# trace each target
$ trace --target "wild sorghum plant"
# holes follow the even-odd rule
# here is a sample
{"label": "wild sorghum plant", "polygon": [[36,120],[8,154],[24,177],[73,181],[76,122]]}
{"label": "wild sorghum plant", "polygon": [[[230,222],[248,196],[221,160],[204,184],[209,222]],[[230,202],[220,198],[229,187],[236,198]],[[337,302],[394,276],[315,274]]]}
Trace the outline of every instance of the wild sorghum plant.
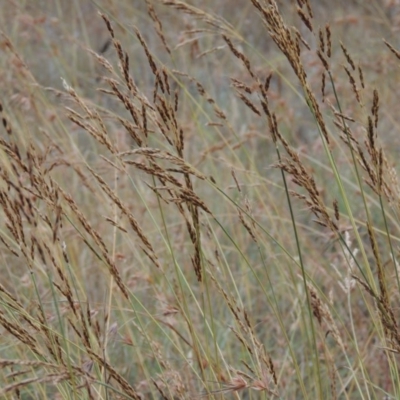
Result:
{"label": "wild sorghum plant", "polygon": [[262,399],[394,399],[400,397],[399,356],[400,349],[399,294],[400,187],[397,176],[397,83],[400,52],[395,35],[400,25],[400,5],[390,1],[360,5],[354,1],[332,8],[331,2],[254,0],[186,1],[79,1],[71,7],[60,1],[35,8],[11,3],[2,13],[0,76],[2,80],[0,148],[1,262],[0,301],[0,397],[12,399],[187,399],[203,398]]}

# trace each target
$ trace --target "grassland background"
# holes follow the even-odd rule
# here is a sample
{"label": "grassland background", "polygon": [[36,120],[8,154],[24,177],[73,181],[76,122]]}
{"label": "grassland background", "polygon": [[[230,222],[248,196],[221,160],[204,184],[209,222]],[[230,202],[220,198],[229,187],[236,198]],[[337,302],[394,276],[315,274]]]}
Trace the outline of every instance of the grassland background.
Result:
{"label": "grassland background", "polygon": [[[185,2],[139,1],[1,1],[0,77],[3,120],[0,163],[1,181],[0,395],[5,398],[37,399],[196,398],[367,399],[399,398],[398,356],[400,341],[397,327],[399,294],[397,263],[400,237],[398,169],[399,135],[399,61],[382,40],[399,49],[400,5],[397,1],[312,1],[314,34],[306,28],[292,1],[277,2],[286,25],[295,26],[311,48],[303,47],[301,58],[310,88],[317,98],[331,142],[327,147],[297,76],[266,30],[264,19],[250,1],[209,0]],[[355,120],[349,122],[353,139],[368,149],[368,122],[376,89],[379,94],[379,124],[375,131],[377,148],[384,148],[386,191],[376,192],[360,162],[356,162],[337,126],[337,99],[327,76],[325,95],[321,94],[321,75],[326,72],[317,53],[319,26],[324,32],[327,23],[332,33],[332,51],[329,66],[343,114]],[[258,80],[264,82],[272,72],[267,98],[283,136],[317,184],[321,201],[329,214],[334,216],[336,199],[340,215],[337,231],[316,223],[306,188],[296,185],[297,174],[281,174],[291,154],[279,140],[277,146],[283,159],[279,161],[267,116],[262,112],[257,82],[243,62],[234,55],[223,35],[245,56]],[[110,20],[116,39],[129,57],[129,71],[139,93],[128,90],[118,53],[100,11]],[[119,97],[98,89],[111,89],[105,77],[112,78],[133,103],[141,122],[135,122]],[[341,41],[354,61],[358,99],[344,67],[350,69]],[[158,78],[170,85],[154,102],[154,86]],[[139,145],[120,121],[130,121],[142,141]],[[145,51],[151,52],[160,74],[157,79]],[[260,116],[242,102],[240,92],[260,111]],[[157,20],[161,21],[164,44],[157,32]],[[293,196],[288,203],[289,189],[306,197]],[[363,70],[364,89],[356,71]],[[167,124],[165,109],[174,115]]]}

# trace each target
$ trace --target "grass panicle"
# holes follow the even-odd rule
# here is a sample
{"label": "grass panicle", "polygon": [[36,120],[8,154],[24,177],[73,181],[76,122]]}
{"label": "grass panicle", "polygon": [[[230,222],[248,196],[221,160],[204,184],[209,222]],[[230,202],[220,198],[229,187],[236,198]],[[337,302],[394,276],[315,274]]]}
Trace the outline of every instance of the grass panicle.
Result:
{"label": "grass panicle", "polygon": [[99,2],[49,3],[46,7],[11,4],[0,11],[2,26],[0,72],[3,93],[0,105],[0,253],[2,258],[0,292],[0,397],[7,399],[297,399],[395,399],[400,397],[399,355],[400,351],[399,298],[400,185],[398,180],[397,107],[395,92],[400,54],[392,40],[397,31],[399,7],[392,2],[370,5],[347,2],[332,8],[328,1],[243,0],[240,5],[229,2],[160,0]]}

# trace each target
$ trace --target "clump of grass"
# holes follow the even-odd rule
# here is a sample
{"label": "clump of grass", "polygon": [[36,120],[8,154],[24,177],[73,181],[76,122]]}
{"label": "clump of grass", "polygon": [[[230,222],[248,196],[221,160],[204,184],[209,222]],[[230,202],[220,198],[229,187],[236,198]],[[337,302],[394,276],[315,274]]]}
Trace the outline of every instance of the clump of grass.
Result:
{"label": "clump of grass", "polygon": [[[20,90],[18,97],[4,96],[0,108],[2,121],[0,179],[2,270],[0,324],[2,331],[1,396],[5,398],[171,399],[214,398],[398,398],[399,392],[398,358],[400,337],[396,306],[400,287],[397,258],[399,185],[388,139],[384,135],[390,119],[380,89],[372,84],[374,77],[337,33],[340,25],[326,22],[308,0],[298,0],[294,10],[279,8],[275,1],[249,0],[242,11],[251,16],[253,25],[244,30],[229,21],[231,15],[206,2],[203,9],[182,1],[144,2],[137,11],[146,16],[147,28],[131,27],[117,11],[99,3],[96,18],[103,23],[104,44],[96,50],[83,40],[78,45],[88,61],[89,87],[80,76],[63,76],[59,88],[39,83],[33,70],[12,38],[3,33],[3,45],[15,68],[7,91]],[[379,50],[399,59],[398,50],[387,39]],[[255,38],[261,27],[265,48]],[[31,21],[32,26],[44,24],[46,17]]]}

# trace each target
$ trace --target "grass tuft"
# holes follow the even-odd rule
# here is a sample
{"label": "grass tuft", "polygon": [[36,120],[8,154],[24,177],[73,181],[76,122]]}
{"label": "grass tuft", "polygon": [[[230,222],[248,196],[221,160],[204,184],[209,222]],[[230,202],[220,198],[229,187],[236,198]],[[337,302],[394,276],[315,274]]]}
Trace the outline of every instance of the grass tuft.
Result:
{"label": "grass tuft", "polygon": [[7,399],[317,399],[395,399],[400,397],[399,355],[400,351],[399,298],[400,187],[397,174],[397,102],[395,87],[400,53],[395,44],[400,8],[392,2],[348,2],[332,9],[329,2],[256,0],[187,2],[174,0],[101,1],[51,2],[44,7],[12,3],[0,12],[2,97],[0,104],[0,250],[1,258],[0,309],[0,397]]}

